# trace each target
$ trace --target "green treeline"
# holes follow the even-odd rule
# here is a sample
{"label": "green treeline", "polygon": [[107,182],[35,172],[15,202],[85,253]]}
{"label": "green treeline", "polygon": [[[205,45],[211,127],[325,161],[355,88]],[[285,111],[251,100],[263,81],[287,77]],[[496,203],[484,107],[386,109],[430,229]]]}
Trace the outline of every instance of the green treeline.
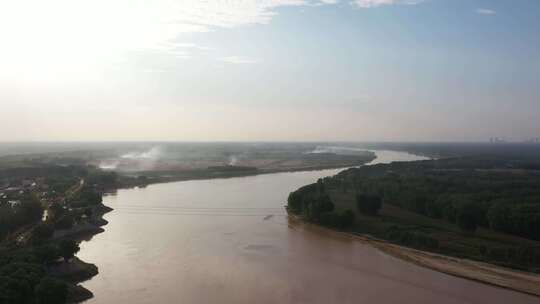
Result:
{"label": "green treeline", "polygon": [[[348,169],[333,177],[325,178],[291,193],[288,202],[288,210],[311,221],[338,228],[351,227],[353,231],[361,232],[365,229],[380,237],[408,246],[494,262],[535,271],[540,270],[540,244],[534,241],[540,241],[540,172],[528,161],[505,157],[468,157],[448,159],[412,162],[399,162]],[[325,214],[337,214],[326,206],[340,206],[339,210],[350,209],[353,219],[348,226],[340,225],[335,221],[325,219]],[[390,213],[378,216],[383,205],[394,206]],[[490,237],[487,232],[476,238],[475,233],[480,227],[495,234]],[[509,234],[518,238],[506,240],[501,233]],[[406,212],[411,212],[421,218],[409,217]],[[532,240],[520,242],[519,237]]]}
{"label": "green treeline", "polygon": [[289,195],[287,208],[292,213],[300,216],[309,221],[319,223],[323,225],[342,229],[349,228],[354,223],[355,215],[351,210],[346,210],[340,213],[334,211],[335,207],[329,196],[326,192],[323,181],[320,178],[317,183],[306,186],[294,192]]}
{"label": "green treeline", "polygon": [[458,225],[463,231],[474,232],[479,226],[540,241],[540,173],[533,171],[513,169],[485,169],[477,170],[468,168],[470,160],[464,161],[467,166],[464,170],[453,160],[446,165],[445,161],[432,161],[406,164],[400,163],[347,170],[329,181],[333,186],[343,189],[352,188],[356,193],[377,195],[385,203],[395,205],[416,213]]}
{"label": "green treeline", "polygon": [[63,240],[57,243],[35,245],[27,248],[8,251],[4,249],[0,251],[0,303],[43,303],[58,304],[65,303],[67,299],[69,287],[67,283],[48,274],[47,271],[48,267],[53,264],[61,257],[66,261],[72,258],[79,248],[76,242],[72,240]]}

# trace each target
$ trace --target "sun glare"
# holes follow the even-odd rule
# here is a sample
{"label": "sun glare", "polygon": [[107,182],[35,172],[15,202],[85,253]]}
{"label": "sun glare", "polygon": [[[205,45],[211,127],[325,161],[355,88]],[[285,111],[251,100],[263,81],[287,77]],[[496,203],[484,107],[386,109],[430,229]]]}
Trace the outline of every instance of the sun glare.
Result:
{"label": "sun glare", "polygon": [[165,8],[139,1],[84,1],[54,0],[52,1],[20,1],[1,4],[0,12],[0,35],[3,41],[0,51],[0,62],[3,68],[1,73],[11,76],[28,79],[50,77],[73,77],[74,73],[83,75],[98,70],[108,64],[122,60],[126,53],[136,51],[140,49],[156,47],[161,43],[173,37],[179,30],[167,21]]}
{"label": "sun glare", "polygon": [[180,50],[187,42],[180,39],[182,34],[189,33],[207,32],[219,28],[231,28],[251,24],[267,24],[276,13],[274,9],[278,7],[305,5],[307,1],[297,0],[218,0],[210,1],[188,0],[181,1],[101,0],[88,1],[72,0],[19,0],[0,3],[0,37],[2,37],[2,47],[0,51],[1,76],[10,79],[37,80],[41,81],[60,78],[71,79],[85,76],[116,63],[125,61],[129,52],[141,52],[146,50],[163,55],[171,55],[185,58],[184,50]]}

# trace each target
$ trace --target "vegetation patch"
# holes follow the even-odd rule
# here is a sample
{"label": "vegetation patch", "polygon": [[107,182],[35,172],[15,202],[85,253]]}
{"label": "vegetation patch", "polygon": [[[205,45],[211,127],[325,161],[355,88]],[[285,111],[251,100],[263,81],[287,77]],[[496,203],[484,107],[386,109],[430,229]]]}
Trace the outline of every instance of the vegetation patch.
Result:
{"label": "vegetation patch", "polygon": [[[402,245],[449,255],[468,258],[535,272],[540,271],[540,172],[536,170],[533,161],[524,162],[508,157],[465,157],[413,162],[399,162],[349,169],[335,176],[321,179],[317,183],[303,187],[289,195],[288,210],[310,221],[327,226],[359,233],[366,233]],[[338,216],[349,211],[348,219],[353,221],[347,222]]]}

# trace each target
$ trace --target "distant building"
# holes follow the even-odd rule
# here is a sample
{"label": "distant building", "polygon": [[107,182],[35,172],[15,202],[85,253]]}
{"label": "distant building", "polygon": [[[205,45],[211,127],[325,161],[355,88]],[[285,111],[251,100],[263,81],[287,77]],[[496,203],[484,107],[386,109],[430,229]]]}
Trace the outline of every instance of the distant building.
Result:
{"label": "distant building", "polygon": [[491,137],[489,141],[491,143],[506,143],[506,140],[503,139],[498,137]]}
{"label": "distant building", "polygon": [[34,185],[35,183],[31,180],[23,180],[21,183],[22,187],[31,187],[33,183]]}
{"label": "distant building", "polygon": [[540,143],[540,138],[531,138],[524,141],[526,143],[533,143],[535,144]]}
{"label": "distant building", "polygon": [[18,192],[22,190],[20,187],[11,187],[4,189],[4,191],[5,193],[9,193]]}
{"label": "distant building", "polygon": [[16,206],[20,205],[21,202],[17,200],[12,200],[8,201],[8,204],[12,207],[10,208],[14,208]]}

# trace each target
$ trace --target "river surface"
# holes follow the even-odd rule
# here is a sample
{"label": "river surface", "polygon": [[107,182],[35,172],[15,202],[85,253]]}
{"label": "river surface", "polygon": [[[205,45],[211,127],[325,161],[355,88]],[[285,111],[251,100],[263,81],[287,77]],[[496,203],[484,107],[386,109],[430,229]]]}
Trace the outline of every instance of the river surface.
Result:
{"label": "river surface", "polygon": [[[236,178],[179,182],[153,185],[139,189],[121,190],[104,198],[105,204],[113,208],[104,218],[109,221],[104,232],[81,244],[80,258],[99,267],[99,275],[82,284],[96,295],[88,303],[140,304],[175,303],[241,304],[246,303],[340,303],[439,303],[539,303],[538,298],[454,277],[416,266],[387,255],[365,244],[352,240],[346,236],[310,225],[289,220],[284,209],[288,193],[323,176],[333,175],[342,170],[323,170],[307,172],[283,173]],[[415,160],[421,157],[403,153],[378,151],[377,163],[398,160]]]}

